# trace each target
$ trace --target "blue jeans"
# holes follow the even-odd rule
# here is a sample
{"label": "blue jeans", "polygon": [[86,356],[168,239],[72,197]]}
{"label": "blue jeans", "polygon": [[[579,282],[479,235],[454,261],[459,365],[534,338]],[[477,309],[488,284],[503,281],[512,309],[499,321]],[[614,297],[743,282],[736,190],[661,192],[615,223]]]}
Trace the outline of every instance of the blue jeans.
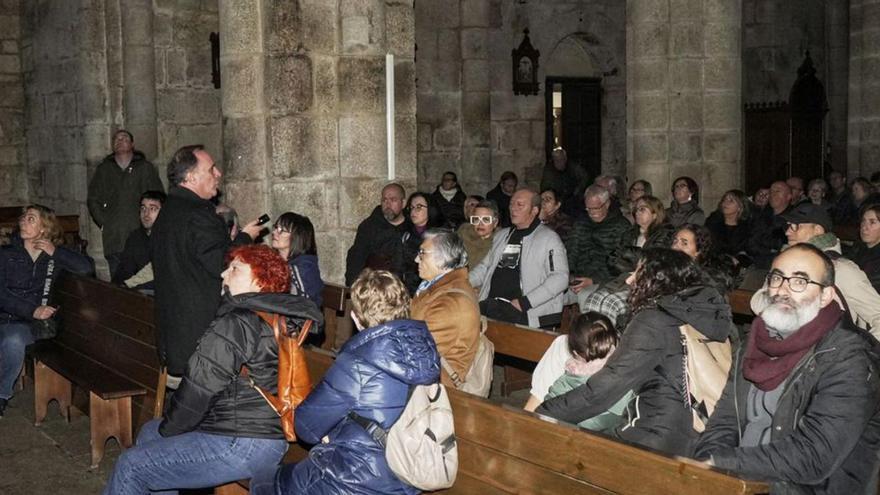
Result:
{"label": "blue jeans", "polygon": [[264,475],[263,471],[274,472],[289,446],[285,439],[264,439],[216,435],[195,431],[169,437],[162,437],[157,430],[161,419],[154,419],[143,426],[137,438],[136,446],[125,451],[118,459],[104,492],[105,495],[117,495],[163,493],[177,493],[177,490],[212,487],[243,479]]}
{"label": "blue jeans", "polygon": [[19,322],[12,323],[0,324],[0,398],[7,399],[12,398],[14,384],[20,373],[25,357],[25,349],[29,344],[34,343],[30,328],[30,324]]}

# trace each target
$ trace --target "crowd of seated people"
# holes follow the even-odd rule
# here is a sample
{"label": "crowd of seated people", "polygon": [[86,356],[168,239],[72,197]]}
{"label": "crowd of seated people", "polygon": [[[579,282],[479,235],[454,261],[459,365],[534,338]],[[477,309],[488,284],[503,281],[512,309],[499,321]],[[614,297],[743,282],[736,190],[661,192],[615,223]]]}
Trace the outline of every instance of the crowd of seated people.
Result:
{"label": "crowd of seated people", "polygon": [[[726,190],[708,219],[699,204],[700,185],[690,176],[672,180],[670,206],[654,196],[651,183],[638,179],[627,189],[622,177],[601,176],[577,190],[563,180],[575,172],[561,150],[548,165],[554,187],[518,188],[517,175],[506,171],[487,199],[466,195],[453,172],[446,172],[434,192],[409,194],[397,183],[382,188],[381,203],[360,226],[347,258],[346,281],[352,285],[352,320],[359,331],[340,346],[334,365],[296,411],[298,438],[314,446],[305,462],[277,467],[286,447],[277,419],[243,382],[240,364],[249,364],[252,377],[272,388],[272,369],[270,329],[254,313],[254,308],[289,315],[290,307],[318,321],[322,287],[314,225],[306,216],[287,211],[275,220],[266,246],[235,247],[222,275],[224,294],[213,322],[205,328],[163,419],[143,426],[136,446],[122,455],[107,486],[107,493],[204,487],[251,477],[253,493],[418,493],[390,471],[379,446],[350,412],[388,429],[399,416],[411,385],[440,382],[453,388],[448,369],[466,377],[478,348],[481,315],[536,328],[559,328],[564,305],[577,303],[582,315],[555,341],[536,367],[526,409],[670,454],[688,456],[786,487],[809,486],[822,494],[875,483],[880,425],[880,363],[871,334],[880,335],[880,247],[880,205],[873,203],[871,182],[855,179],[850,190],[841,174],[829,176],[830,195],[823,197],[824,181],[795,178],[774,182],[751,199],[741,190]],[[739,342],[726,295],[746,268],[771,270],[751,303],[756,319],[741,348],[732,350],[735,367],[704,432],[696,426],[688,401],[687,357],[678,328],[688,324],[712,342]],[[173,461],[160,468],[148,459],[178,459],[207,435],[213,441],[247,441],[262,453],[249,463],[188,467],[183,475]],[[805,372],[797,363],[810,358],[817,371],[805,379],[852,399],[853,410],[840,411],[820,392],[787,389]],[[862,224],[851,251],[844,250],[834,232],[834,218]],[[755,461],[780,452],[796,457],[805,466],[773,470]],[[841,384],[834,377],[841,359],[850,359],[860,384]],[[3,341],[3,379],[22,367],[9,359]],[[260,265],[268,263],[284,282],[268,284]],[[243,411],[257,419],[244,425],[223,422]],[[828,426],[827,438],[804,425],[808,418]],[[51,317],[52,308],[39,306],[25,318]],[[21,225],[24,249],[30,241],[29,225]],[[201,180],[195,167],[180,182]],[[0,415],[10,395],[0,388]],[[856,452],[873,454],[860,461],[849,458]],[[758,415],[751,406],[771,404]],[[804,419],[790,421],[791,410]],[[31,292],[42,280],[30,280]]]}

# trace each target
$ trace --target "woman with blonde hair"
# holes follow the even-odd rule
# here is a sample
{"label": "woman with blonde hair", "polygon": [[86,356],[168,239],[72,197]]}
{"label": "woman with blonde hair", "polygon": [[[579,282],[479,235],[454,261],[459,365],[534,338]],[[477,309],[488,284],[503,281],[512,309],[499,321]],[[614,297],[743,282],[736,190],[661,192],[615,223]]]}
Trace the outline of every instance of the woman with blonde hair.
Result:
{"label": "woman with blonde hair", "polygon": [[346,342],[322,380],[296,410],[295,422],[298,439],[315,446],[311,449],[308,458],[294,465],[283,465],[272,480],[251,484],[251,494],[327,494],[350,493],[415,494],[420,492],[399,479],[388,466],[384,449],[361,424],[365,422],[377,425],[386,431],[395,423],[405,407],[411,386],[437,383],[440,378],[440,359],[433,339],[424,322],[409,319],[410,298],[404,284],[390,272],[365,269],[351,287],[352,319],[360,332]]}
{"label": "woman with blonde hair", "polygon": [[18,231],[14,233],[10,244],[0,248],[0,417],[2,417],[8,402],[13,394],[13,386],[20,372],[25,357],[25,347],[33,342],[32,327],[36,322],[51,320],[58,308],[49,305],[48,296],[45,292],[52,284],[61,270],[67,270],[75,273],[86,274],[93,272],[91,261],[86,257],[62,246],[63,230],[53,210],[43,205],[33,204],[24,208],[19,220]]}

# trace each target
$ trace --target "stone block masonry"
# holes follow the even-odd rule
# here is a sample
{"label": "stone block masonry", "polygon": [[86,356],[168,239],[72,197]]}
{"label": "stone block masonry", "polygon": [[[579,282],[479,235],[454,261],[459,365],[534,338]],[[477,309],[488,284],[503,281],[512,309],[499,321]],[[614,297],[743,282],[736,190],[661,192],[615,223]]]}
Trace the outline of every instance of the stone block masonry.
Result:
{"label": "stone block masonry", "polygon": [[0,66],[0,120],[0,206],[7,206],[26,204],[28,197],[25,127],[25,102],[21,54],[21,14],[19,4],[0,9]]}

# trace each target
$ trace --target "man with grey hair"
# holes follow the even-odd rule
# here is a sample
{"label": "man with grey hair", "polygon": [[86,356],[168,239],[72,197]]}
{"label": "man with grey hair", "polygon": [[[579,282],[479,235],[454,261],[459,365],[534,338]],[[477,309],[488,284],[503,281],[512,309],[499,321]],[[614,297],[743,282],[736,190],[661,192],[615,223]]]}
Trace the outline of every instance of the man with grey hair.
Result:
{"label": "man with grey hair", "polygon": [[[416,260],[420,277],[422,281],[411,304],[411,315],[413,319],[425,321],[435,341],[440,355],[453,370],[456,376],[465,380],[474,360],[478,348],[480,331],[480,313],[474,290],[468,280],[467,255],[462,239],[454,232],[444,229],[431,229],[425,233]],[[447,386],[456,386],[444,364],[441,374],[441,382]]]}
{"label": "man with grey hair", "polygon": [[746,477],[771,483],[770,493],[876,494],[880,438],[880,383],[877,341],[866,333],[852,326],[835,300],[835,270],[831,260],[819,249],[809,244],[796,244],[775,258],[761,294],[761,303],[745,344],[736,354],[728,382],[695,449],[694,457]]}
{"label": "man with grey hair", "polygon": [[629,222],[624,218],[619,209],[611,208],[611,195],[605,187],[595,184],[587,188],[584,197],[587,216],[577,221],[567,241],[568,263],[572,274],[571,289],[576,294],[579,305],[583,308],[587,297],[597,284],[608,281],[612,278],[608,260],[610,256],[621,243],[621,239],[630,227]]}
{"label": "man with grey hair", "polygon": [[510,213],[512,226],[498,231],[494,236],[491,250],[478,265],[473,268],[469,276],[470,284],[480,287],[480,311],[486,316],[514,323],[527,324],[533,327],[552,326],[561,315],[563,300],[562,295],[567,285],[569,271],[565,248],[559,236],[551,229],[539,222],[540,195],[531,189],[522,189],[513,194],[510,204]]}

